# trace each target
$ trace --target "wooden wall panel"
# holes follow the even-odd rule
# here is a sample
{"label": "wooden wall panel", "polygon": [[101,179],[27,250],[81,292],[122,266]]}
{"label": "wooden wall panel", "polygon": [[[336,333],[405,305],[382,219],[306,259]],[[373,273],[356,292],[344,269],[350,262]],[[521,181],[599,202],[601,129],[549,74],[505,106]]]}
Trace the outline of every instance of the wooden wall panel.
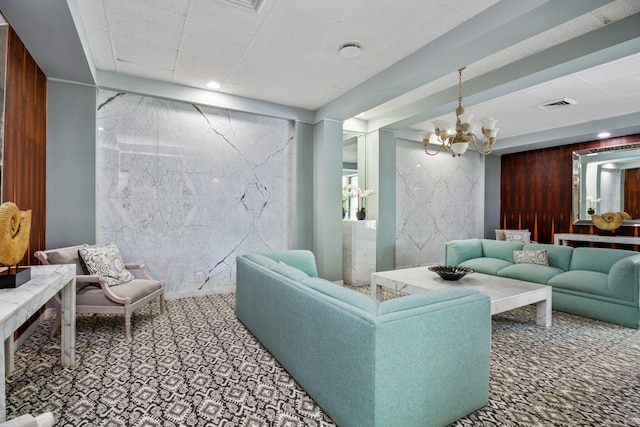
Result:
{"label": "wooden wall panel", "polygon": [[12,201],[22,210],[32,209],[32,217],[30,247],[20,265],[38,264],[32,254],[37,250],[45,249],[46,223],[46,90],[47,81],[46,77],[37,65],[16,33],[10,28],[8,34],[5,93],[5,115],[2,182],[2,201]]}
{"label": "wooden wall panel", "polygon": [[[542,243],[553,243],[553,238],[556,233],[598,233],[599,230],[592,226],[578,226],[572,224],[572,153],[576,150],[640,142],[640,134],[624,137],[593,141],[563,146],[503,155],[501,159],[501,224],[503,228],[528,229],[532,231],[532,239]],[[620,227],[615,233],[622,235],[638,235],[638,227]],[[637,187],[635,193],[638,198]]]}
{"label": "wooden wall panel", "polygon": [[633,219],[640,219],[640,167],[635,169],[629,169],[625,171],[624,181],[625,185],[624,194],[624,204],[625,210],[631,215]]}

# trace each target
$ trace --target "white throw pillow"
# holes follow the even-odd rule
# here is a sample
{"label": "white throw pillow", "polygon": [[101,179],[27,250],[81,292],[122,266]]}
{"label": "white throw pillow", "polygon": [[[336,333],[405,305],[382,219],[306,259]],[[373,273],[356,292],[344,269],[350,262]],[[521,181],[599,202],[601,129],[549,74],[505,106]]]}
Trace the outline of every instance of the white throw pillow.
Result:
{"label": "white throw pillow", "polygon": [[514,251],[513,256],[515,264],[521,264],[521,263],[542,265],[547,266],[549,265],[548,258],[548,253],[546,249],[542,249],[538,250],[534,250]]}
{"label": "white throw pillow", "polygon": [[90,275],[97,275],[102,276],[109,286],[115,286],[129,282],[135,278],[132,273],[125,269],[123,260],[115,243],[111,243],[102,247],[90,247],[79,249],[78,253],[84,262],[86,268]]}
{"label": "white throw pillow", "polygon": [[507,241],[525,243],[530,243],[530,239],[531,233],[530,231],[520,230],[505,230],[505,240]]}

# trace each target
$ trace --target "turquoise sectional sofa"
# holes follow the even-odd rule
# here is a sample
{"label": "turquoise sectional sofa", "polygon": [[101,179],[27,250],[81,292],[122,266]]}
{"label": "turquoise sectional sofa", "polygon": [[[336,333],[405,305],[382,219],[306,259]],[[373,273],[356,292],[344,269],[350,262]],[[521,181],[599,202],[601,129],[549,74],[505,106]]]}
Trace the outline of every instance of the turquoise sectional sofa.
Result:
{"label": "turquoise sectional sofa", "polygon": [[474,290],[464,289],[449,289],[407,296],[380,302],[365,294],[345,288],[318,277],[314,255],[307,251],[292,250],[288,251],[245,254],[237,258],[236,303],[237,317],[327,414],[341,427],[444,426],[487,404],[489,396],[489,368],[491,321],[489,297]]}
{"label": "turquoise sectional sofa", "polygon": [[[445,264],[462,266],[471,268],[477,272],[544,284],[552,286],[552,309],[635,328],[640,328],[640,253],[626,250],[561,246],[548,244],[524,243],[483,239],[468,239],[446,242],[445,247]],[[514,251],[535,251],[545,250],[548,258],[548,265],[514,262]]]}

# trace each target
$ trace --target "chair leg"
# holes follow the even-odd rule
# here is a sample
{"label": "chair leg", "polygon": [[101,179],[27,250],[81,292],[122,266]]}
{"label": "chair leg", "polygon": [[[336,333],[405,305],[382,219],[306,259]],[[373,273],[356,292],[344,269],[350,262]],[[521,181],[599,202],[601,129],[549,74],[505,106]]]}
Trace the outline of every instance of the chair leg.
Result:
{"label": "chair leg", "polygon": [[125,324],[126,340],[127,342],[131,341],[131,319],[132,315],[131,311],[127,308],[125,308]]}
{"label": "chair leg", "polygon": [[160,296],[160,312],[162,315],[165,311],[165,301],[164,296],[162,293]]}

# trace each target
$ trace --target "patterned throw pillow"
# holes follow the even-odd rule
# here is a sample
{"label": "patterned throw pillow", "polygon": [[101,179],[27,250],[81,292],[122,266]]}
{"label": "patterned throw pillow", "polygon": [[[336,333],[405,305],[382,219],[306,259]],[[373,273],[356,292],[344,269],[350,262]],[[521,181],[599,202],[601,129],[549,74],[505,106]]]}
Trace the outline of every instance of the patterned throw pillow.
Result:
{"label": "patterned throw pillow", "polygon": [[525,243],[530,243],[530,239],[531,233],[530,231],[520,230],[505,230],[504,235],[505,233],[505,240],[507,241]]}
{"label": "patterned throw pillow", "polygon": [[525,263],[526,264],[534,264],[547,266],[549,265],[548,258],[548,254],[546,249],[539,250],[534,250],[514,251],[513,255],[514,261],[517,264]]}
{"label": "patterned throw pillow", "polygon": [[78,253],[84,262],[89,274],[102,276],[109,286],[114,286],[126,283],[134,279],[133,274],[124,268],[124,264],[117,247],[114,242],[102,247],[90,247],[79,249]]}

